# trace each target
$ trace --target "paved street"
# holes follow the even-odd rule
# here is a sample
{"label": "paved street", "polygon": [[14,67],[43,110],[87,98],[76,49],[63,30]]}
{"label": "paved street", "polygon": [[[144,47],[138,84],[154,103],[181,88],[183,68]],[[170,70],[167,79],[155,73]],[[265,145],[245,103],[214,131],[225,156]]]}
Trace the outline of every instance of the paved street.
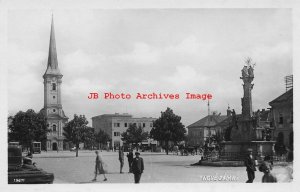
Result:
{"label": "paved street", "polygon": [[[215,167],[191,166],[189,165],[196,162],[199,160],[199,156],[189,156],[165,155],[165,153],[143,153],[142,151],[141,156],[144,159],[145,169],[141,179],[141,183],[192,183],[215,182],[240,182],[244,183],[247,179],[246,171],[244,167]],[[94,176],[95,155],[94,151],[79,151],[79,157],[75,158],[75,152],[64,151],[62,152],[43,152],[40,154],[34,154],[33,161],[37,163],[37,166],[49,172],[54,173],[55,177],[54,183],[90,183]],[[99,175],[97,179],[97,183],[133,183],[134,181],[133,174],[128,174],[128,163],[125,151],[125,164],[123,170],[124,174],[119,174],[119,169],[118,152],[104,152],[100,152],[101,157],[106,164],[108,172],[107,177],[109,181],[103,182],[103,175]],[[275,167],[274,173],[283,180],[284,174],[286,172],[286,168],[280,167]],[[257,170],[255,182],[261,182],[262,173]]]}

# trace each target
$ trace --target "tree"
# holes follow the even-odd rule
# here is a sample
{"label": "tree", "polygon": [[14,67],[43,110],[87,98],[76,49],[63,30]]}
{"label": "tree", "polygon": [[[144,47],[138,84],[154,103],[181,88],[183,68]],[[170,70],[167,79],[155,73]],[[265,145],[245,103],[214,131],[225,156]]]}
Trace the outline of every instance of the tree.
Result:
{"label": "tree", "polygon": [[86,127],[86,129],[84,133],[84,143],[85,149],[90,149],[91,151],[96,144],[96,136],[94,132],[94,129],[91,127]]}
{"label": "tree", "polygon": [[9,141],[18,141],[24,147],[29,148],[32,153],[32,142],[35,141],[39,141],[43,143],[45,143],[47,139],[47,132],[49,132],[45,115],[42,113],[36,113],[34,110],[30,109],[25,112],[20,111],[14,116],[10,116],[9,119],[10,121],[8,129],[8,137]]}
{"label": "tree", "polygon": [[130,124],[129,127],[125,132],[121,134],[122,138],[121,139],[127,143],[129,144],[133,144],[135,145],[137,149],[138,143],[140,143],[144,140],[148,139],[148,134],[147,132],[143,132],[143,129],[141,127],[137,127],[136,124]]}
{"label": "tree", "polygon": [[104,131],[100,129],[100,131],[95,135],[96,139],[96,142],[99,144],[106,145],[109,140],[110,142],[110,138],[108,134]]}
{"label": "tree", "polygon": [[65,125],[63,134],[65,138],[65,141],[71,142],[75,145],[76,149],[76,157],[78,157],[78,154],[79,144],[85,141],[87,137],[86,136],[86,135],[89,130],[89,129],[87,126],[88,122],[83,114],[79,116],[75,114],[73,119]]}
{"label": "tree", "polygon": [[174,114],[172,109],[168,108],[165,112],[161,112],[161,117],[154,121],[153,126],[153,128],[150,133],[150,137],[156,140],[161,142],[164,141],[166,152],[167,156],[168,155],[169,147],[169,141],[175,142],[173,143],[176,144],[180,141],[182,141],[185,139],[185,135],[186,131],[183,124],[179,121],[181,121],[181,117]]}

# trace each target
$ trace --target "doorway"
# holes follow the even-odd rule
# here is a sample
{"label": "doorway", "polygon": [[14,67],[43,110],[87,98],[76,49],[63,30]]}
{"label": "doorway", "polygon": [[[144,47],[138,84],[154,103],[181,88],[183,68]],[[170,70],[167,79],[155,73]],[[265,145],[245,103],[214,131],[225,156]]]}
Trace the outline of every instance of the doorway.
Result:
{"label": "doorway", "polygon": [[57,148],[57,143],[53,143],[52,146],[52,150],[56,150],[55,151],[59,148]]}

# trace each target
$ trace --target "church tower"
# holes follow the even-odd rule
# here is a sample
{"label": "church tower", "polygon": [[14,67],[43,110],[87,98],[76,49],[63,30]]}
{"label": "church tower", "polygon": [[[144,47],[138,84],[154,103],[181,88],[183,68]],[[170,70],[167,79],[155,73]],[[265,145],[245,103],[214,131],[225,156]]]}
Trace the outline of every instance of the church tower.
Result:
{"label": "church tower", "polygon": [[64,139],[63,132],[63,128],[69,117],[66,117],[62,108],[61,97],[61,85],[63,76],[60,72],[58,65],[55,37],[53,18],[52,16],[51,28],[49,48],[47,68],[43,76],[44,82],[44,107],[42,110],[46,116],[48,124],[48,129],[51,131],[47,135],[47,150],[63,150],[64,146],[63,139]]}

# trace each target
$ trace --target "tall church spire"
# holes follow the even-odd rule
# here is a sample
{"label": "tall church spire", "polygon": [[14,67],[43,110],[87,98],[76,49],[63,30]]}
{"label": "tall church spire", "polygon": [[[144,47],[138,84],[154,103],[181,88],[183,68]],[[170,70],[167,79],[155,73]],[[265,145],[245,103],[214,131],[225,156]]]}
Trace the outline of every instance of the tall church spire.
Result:
{"label": "tall church spire", "polygon": [[48,57],[47,68],[43,76],[44,82],[44,108],[40,111],[45,114],[47,120],[48,128],[50,131],[47,135],[47,150],[63,150],[66,145],[64,142],[63,128],[66,123],[68,119],[65,114],[62,107],[61,90],[62,79],[63,75],[60,72],[58,66],[58,61],[56,49],[56,45],[54,28],[53,15],[52,16],[51,27],[49,49],[49,53]]}
{"label": "tall church spire", "polygon": [[56,48],[55,33],[54,28],[53,13],[52,15],[51,27],[50,38],[49,49],[48,58],[47,69],[45,73],[45,75],[61,75],[60,70],[59,72],[58,64]]}

